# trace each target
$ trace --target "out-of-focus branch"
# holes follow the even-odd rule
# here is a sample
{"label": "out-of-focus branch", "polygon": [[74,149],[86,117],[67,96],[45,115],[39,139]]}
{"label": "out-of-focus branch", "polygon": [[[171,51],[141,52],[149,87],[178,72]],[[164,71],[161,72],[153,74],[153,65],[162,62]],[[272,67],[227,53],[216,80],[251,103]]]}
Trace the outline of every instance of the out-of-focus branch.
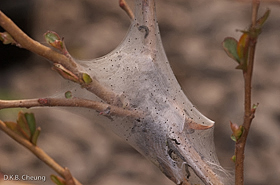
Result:
{"label": "out-of-focus branch", "polygon": [[[29,141],[23,137],[22,137],[15,132],[8,128],[4,122],[0,120],[0,129],[2,130],[13,139],[26,148],[30,151],[42,161],[45,163],[55,171],[61,176],[65,178],[65,175],[68,175],[68,169],[62,167],[56,162],[40,148],[39,147],[34,145]],[[82,185],[77,179],[73,178],[75,185]]]}
{"label": "out-of-focus branch", "polygon": [[93,109],[99,112],[104,115],[118,116],[125,117],[130,117],[139,118],[143,116],[144,115],[140,112],[133,110],[129,110],[115,106],[104,103],[99,102],[86,99],[76,98],[69,99],[63,98],[40,98],[42,99],[38,99],[16,100],[0,100],[0,109],[9,108],[16,108],[21,107],[25,108],[36,107],[56,107],[60,106],[69,107],[81,107]]}

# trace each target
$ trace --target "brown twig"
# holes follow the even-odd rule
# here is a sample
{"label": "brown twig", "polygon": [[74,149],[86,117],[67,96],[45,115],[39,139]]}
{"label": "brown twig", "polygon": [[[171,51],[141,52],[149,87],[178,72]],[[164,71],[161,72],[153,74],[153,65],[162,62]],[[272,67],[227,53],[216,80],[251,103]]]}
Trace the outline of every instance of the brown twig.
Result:
{"label": "brown twig", "polygon": [[[78,70],[78,66],[79,66],[72,58],[57,52],[48,47],[47,47],[32,39],[27,35],[10,19],[1,11],[0,12],[0,26],[6,30],[22,48],[24,48],[41,56],[47,59],[55,64],[55,63],[60,64],[65,68],[70,71],[78,77],[82,79],[83,73]],[[93,81],[89,84],[84,85],[82,80],[79,81],[82,86],[99,97],[106,102],[110,104],[112,104],[117,100],[118,96],[112,91],[108,89],[99,83],[95,78],[96,77],[91,77]]]}
{"label": "brown twig", "polygon": [[[251,90],[252,78],[255,52],[257,40],[257,36],[250,36],[249,43],[249,47],[248,66],[247,70],[243,70],[245,92],[244,114],[244,118],[243,125],[244,130],[240,139],[237,140],[235,147],[236,162],[235,163],[235,184],[238,185],[243,185],[244,183],[244,158],[245,158],[244,154],[247,137],[248,136],[251,124],[254,117],[254,111],[252,111],[251,98]],[[257,17],[260,1],[256,0],[252,0],[252,25],[249,31],[250,32],[254,32],[256,23]]]}
{"label": "brown twig", "polygon": [[[25,108],[36,107],[56,107],[60,106],[69,107],[81,107],[93,109],[99,112],[104,115],[108,115],[126,117],[130,117],[139,118],[143,116],[141,112],[124,109],[119,107],[99,102],[86,99],[76,98],[69,99],[61,98],[43,98],[39,99],[35,99],[17,100],[0,100],[0,109],[9,108],[17,108],[21,107]],[[105,113],[102,112],[107,112]]]}
{"label": "brown twig", "polygon": [[119,5],[127,14],[130,18],[132,21],[134,19],[134,15],[131,9],[125,0],[119,0]]}
{"label": "brown twig", "polygon": [[76,64],[67,57],[66,56],[55,51],[47,47],[32,39],[27,35],[19,28],[15,25],[13,21],[6,16],[1,10],[0,12],[0,24],[2,28],[3,28],[19,43],[21,47],[31,51],[51,61],[62,64],[64,66],[70,69],[77,67]]}
{"label": "brown twig", "polygon": [[[0,128],[8,135],[13,139],[26,148],[30,151],[42,161],[45,163],[55,171],[61,176],[65,178],[65,174],[67,174],[66,169],[62,167],[56,162],[40,148],[39,147],[32,144],[31,142],[17,134],[15,132],[8,128],[4,122],[0,120]],[[75,185],[82,185],[77,179],[73,178],[75,182]]]}

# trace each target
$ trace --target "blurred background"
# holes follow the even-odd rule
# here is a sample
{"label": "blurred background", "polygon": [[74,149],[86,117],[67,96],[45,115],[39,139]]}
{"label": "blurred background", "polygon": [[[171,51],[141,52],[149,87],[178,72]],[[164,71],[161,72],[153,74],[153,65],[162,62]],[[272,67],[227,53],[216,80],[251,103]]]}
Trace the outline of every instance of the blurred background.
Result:
{"label": "blurred background", "polygon": [[[228,121],[241,124],[243,119],[243,86],[242,71],[233,69],[238,65],[224,53],[221,44],[225,37],[229,36],[237,38],[242,34],[235,29],[247,29],[250,23],[251,9],[250,4],[237,1],[223,0],[194,0],[190,1],[182,0],[162,0],[157,2],[157,13],[163,44],[175,75],[191,102],[205,115],[216,122],[215,127],[215,140],[218,156],[223,167],[229,170],[233,170],[233,164],[230,159],[234,152],[234,143],[230,138],[231,133]],[[65,109],[46,108],[28,110],[36,113],[36,121],[43,130],[37,144],[63,166],[68,167],[74,176],[86,185],[172,185],[173,183],[169,180],[154,166],[128,145],[112,133],[90,119],[70,112]],[[49,30],[55,31],[64,38],[69,52],[77,59],[89,59],[99,57],[109,52],[117,46],[125,36],[130,23],[129,18],[118,6],[118,0],[62,0],[58,1],[52,0],[45,1],[41,0],[0,0],[0,9],[9,16],[25,31],[33,38],[44,44],[43,34]],[[271,8],[271,14],[258,41],[254,76],[253,81],[253,103],[260,103],[250,131],[245,156],[245,185],[280,184],[280,150],[279,146],[280,134],[280,10],[279,4],[261,4],[260,15],[264,13],[267,8]],[[27,51],[11,46],[4,46],[0,43],[0,99],[13,99],[42,97],[52,95],[62,91],[65,86],[64,80],[52,70],[49,63],[44,59]],[[44,175],[48,178],[45,183],[33,181],[32,184],[52,185],[49,175],[55,173],[24,148],[16,143],[2,132],[0,132],[0,170],[1,174],[17,175]],[[0,119],[7,121],[16,121],[18,109],[11,110],[0,110]],[[129,4],[133,7],[132,0],[127,0]]]}

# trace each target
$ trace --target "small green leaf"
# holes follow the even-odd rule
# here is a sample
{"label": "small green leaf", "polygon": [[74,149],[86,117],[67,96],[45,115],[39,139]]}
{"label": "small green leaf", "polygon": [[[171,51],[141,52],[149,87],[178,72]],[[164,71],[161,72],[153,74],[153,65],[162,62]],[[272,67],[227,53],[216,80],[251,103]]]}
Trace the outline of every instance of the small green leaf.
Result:
{"label": "small green leaf", "polygon": [[70,99],[72,98],[72,92],[71,91],[67,91],[66,93],[65,91],[65,98]]}
{"label": "small green leaf", "polygon": [[244,71],[248,70],[247,69],[247,64],[249,49],[249,45],[250,37],[248,32],[242,31],[243,33],[240,38],[237,45],[237,53],[239,57],[239,62],[240,62],[238,66],[237,65],[236,69],[240,69]]}
{"label": "small green leaf", "polygon": [[23,137],[25,137],[22,133],[18,128],[18,127],[17,123],[8,121],[6,122],[4,122],[8,128],[15,132],[17,134]]}
{"label": "small green leaf", "polygon": [[231,139],[235,142],[236,142],[236,137],[233,135],[231,135]]}
{"label": "small green leaf", "polygon": [[6,122],[4,122],[8,128],[14,131],[16,130],[17,124],[18,123],[8,121]]}
{"label": "small green leaf", "polygon": [[237,47],[238,43],[237,40],[231,37],[226,37],[228,38],[225,38],[222,44],[223,44],[223,47],[228,56],[233,59],[237,62],[240,63],[240,61],[237,51]]}
{"label": "small green leaf", "polygon": [[36,123],[35,118],[33,113],[25,113],[24,115],[26,119],[29,126],[29,128],[31,132],[31,138],[35,132],[36,128]]}
{"label": "small green leaf", "polygon": [[32,134],[31,143],[36,146],[37,145],[37,141],[41,131],[41,129],[39,126],[35,131],[33,135]]}
{"label": "small green leaf", "polygon": [[240,59],[246,59],[248,54],[248,50],[249,40],[250,38],[248,33],[243,33],[238,42],[237,47],[237,53]]}
{"label": "small green leaf", "polygon": [[90,84],[92,81],[91,77],[87,74],[85,73],[83,73],[82,77],[84,82],[85,82],[86,85]]}
{"label": "small green leaf", "polygon": [[64,185],[66,184],[62,182],[61,178],[60,178],[55,175],[51,175],[50,177],[53,182],[57,185]]}
{"label": "small green leaf", "polygon": [[257,28],[261,28],[269,16],[270,14],[270,9],[267,9],[263,16],[257,20],[256,25]]}
{"label": "small green leaf", "polygon": [[29,140],[31,136],[31,132],[28,124],[23,112],[20,111],[18,114],[18,117],[17,122],[18,128],[25,137]]}

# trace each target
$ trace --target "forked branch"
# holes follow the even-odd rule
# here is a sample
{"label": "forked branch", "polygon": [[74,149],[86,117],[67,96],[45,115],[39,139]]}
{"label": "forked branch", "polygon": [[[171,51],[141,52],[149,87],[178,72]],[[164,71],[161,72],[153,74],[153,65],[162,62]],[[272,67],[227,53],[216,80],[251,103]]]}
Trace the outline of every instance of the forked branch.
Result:
{"label": "forked branch", "polygon": [[[20,144],[26,148],[30,151],[37,157],[60,175],[60,176],[65,178],[65,176],[68,177],[69,175],[69,170],[66,168],[64,168],[61,166],[56,162],[40,148],[39,147],[32,144],[31,142],[17,134],[17,133],[8,128],[4,122],[0,120],[0,128],[8,135]],[[73,178],[75,185],[82,185],[77,179]]]}
{"label": "forked branch", "polygon": [[91,81],[89,84],[85,84],[83,80],[83,72],[79,71],[79,65],[72,58],[65,55],[57,52],[48,47],[47,47],[32,39],[27,35],[10,19],[0,10],[0,26],[6,30],[10,34],[17,44],[16,45],[26,49],[39,55],[47,59],[55,64],[59,64],[65,69],[70,72],[78,78],[77,82],[89,91],[93,93],[109,104],[113,104],[119,97],[113,92],[99,83],[95,78],[96,77],[91,77]]}

